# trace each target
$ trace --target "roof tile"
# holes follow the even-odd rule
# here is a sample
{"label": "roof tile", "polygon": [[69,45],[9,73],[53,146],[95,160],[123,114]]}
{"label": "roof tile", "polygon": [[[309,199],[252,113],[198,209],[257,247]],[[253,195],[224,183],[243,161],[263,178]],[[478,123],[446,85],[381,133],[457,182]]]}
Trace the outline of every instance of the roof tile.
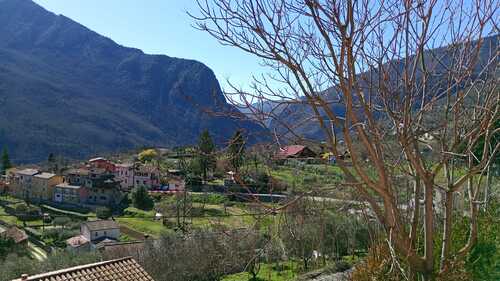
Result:
{"label": "roof tile", "polygon": [[[113,260],[97,263],[74,267],[52,272],[32,276],[28,277],[27,281],[101,281],[105,280],[112,281],[124,281],[128,280],[151,281],[155,281],[132,257],[127,257],[121,259]],[[23,279],[19,278],[11,281],[20,281]]]}

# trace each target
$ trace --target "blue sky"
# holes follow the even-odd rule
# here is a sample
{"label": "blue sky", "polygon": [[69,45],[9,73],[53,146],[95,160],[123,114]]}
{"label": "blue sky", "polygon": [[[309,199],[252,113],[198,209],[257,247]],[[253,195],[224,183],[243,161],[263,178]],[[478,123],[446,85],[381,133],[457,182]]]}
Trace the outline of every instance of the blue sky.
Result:
{"label": "blue sky", "polygon": [[209,66],[216,74],[223,87],[225,87],[225,80],[228,79],[233,83],[247,88],[251,80],[251,75],[261,73],[266,70],[259,65],[259,60],[237,49],[220,45],[217,41],[204,32],[196,30],[192,26],[195,22],[186,14],[186,10],[196,14],[197,10],[196,2],[191,0],[57,0],[33,0],[48,10],[57,14],[62,14],[111,39],[124,46],[138,48],[149,54],[164,54],[170,56],[199,60]]}

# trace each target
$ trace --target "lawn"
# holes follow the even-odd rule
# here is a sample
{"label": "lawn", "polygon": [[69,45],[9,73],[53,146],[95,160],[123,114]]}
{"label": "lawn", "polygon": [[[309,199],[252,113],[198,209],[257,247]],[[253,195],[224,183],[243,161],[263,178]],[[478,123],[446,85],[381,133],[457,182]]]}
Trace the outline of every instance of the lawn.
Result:
{"label": "lawn", "polygon": [[[226,228],[233,228],[233,229],[253,226],[256,221],[254,217],[246,215],[251,210],[246,210],[241,206],[227,206],[225,212],[223,205],[209,204],[193,203],[191,211],[192,218],[188,220],[191,227],[198,228],[210,228],[214,226],[222,226]],[[175,217],[169,218],[170,223],[170,227],[164,226],[161,220],[154,220],[155,211],[145,211],[130,207],[124,210],[124,215],[116,218],[119,223],[136,231],[158,237],[162,232],[171,230],[175,223]]]}
{"label": "lawn", "polygon": [[[10,225],[23,226],[23,222],[15,216],[8,214],[2,206],[0,206],[0,220]],[[26,221],[26,226],[40,225],[43,223],[41,219],[36,220]]]}
{"label": "lawn", "polygon": [[168,230],[160,221],[155,221],[151,219],[142,218],[138,217],[137,218],[127,217],[119,217],[115,219],[120,223],[136,231],[151,235],[155,237],[159,237],[161,233]]}
{"label": "lawn", "polygon": [[8,224],[13,225],[17,225],[17,221],[18,221],[17,217],[7,214],[5,210],[1,205],[0,208],[0,220]]}
{"label": "lawn", "polygon": [[[278,267],[277,264],[262,264],[259,272],[255,281],[288,281],[293,279],[298,276],[298,272],[299,268],[295,262],[286,262],[284,263],[280,263]],[[223,278],[222,281],[247,281],[251,280],[251,275],[246,272],[229,275]]]}
{"label": "lawn", "polygon": [[309,164],[305,164],[302,166],[280,166],[271,171],[271,175],[276,179],[285,183],[289,186],[300,188],[314,186],[319,187],[334,184],[340,182],[342,179],[342,173],[339,167],[330,165]]}

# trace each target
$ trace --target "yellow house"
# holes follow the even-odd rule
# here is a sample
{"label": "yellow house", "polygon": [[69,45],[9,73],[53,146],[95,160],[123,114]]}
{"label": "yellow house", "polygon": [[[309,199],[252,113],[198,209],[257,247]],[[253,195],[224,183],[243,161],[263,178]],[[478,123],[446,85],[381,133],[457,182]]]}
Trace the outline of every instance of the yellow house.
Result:
{"label": "yellow house", "polygon": [[33,176],[31,187],[28,198],[33,201],[51,201],[53,197],[54,191],[54,187],[59,184],[63,182],[63,177],[55,174],[43,172]]}

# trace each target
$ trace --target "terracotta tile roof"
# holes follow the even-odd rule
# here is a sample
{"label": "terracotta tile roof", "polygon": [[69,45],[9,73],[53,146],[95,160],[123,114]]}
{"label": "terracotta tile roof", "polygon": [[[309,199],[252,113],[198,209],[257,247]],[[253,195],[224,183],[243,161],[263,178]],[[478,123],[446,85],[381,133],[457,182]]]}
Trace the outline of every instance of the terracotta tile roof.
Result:
{"label": "terracotta tile roof", "polygon": [[82,224],[86,225],[89,229],[91,231],[102,230],[119,228],[120,227],[118,223],[116,221],[110,220],[99,220],[95,221],[89,221]]}
{"label": "terracotta tile roof", "polygon": [[22,230],[14,226],[9,228],[8,229],[0,232],[0,236],[4,237],[5,238],[9,238],[13,239],[16,244],[18,244],[28,240],[28,237],[26,233]]}
{"label": "terracotta tile roof", "polygon": [[137,256],[145,251],[145,241],[130,241],[128,242],[113,242],[100,245],[98,248],[105,258],[114,258],[121,257],[125,255]]}
{"label": "terracotta tile roof", "polygon": [[286,146],[280,149],[277,154],[278,157],[283,157],[283,158],[297,155],[298,154],[303,151],[306,147],[302,145],[289,145],[291,146]]}
{"label": "terracotta tile roof", "polygon": [[19,278],[11,281],[20,281],[24,280],[29,281],[50,281],[54,280],[77,281],[133,281],[155,281],[132,257],[127,257],[121,259],[113,260],[91,264],[69,268],[65,269],[27,277],[26,279]]}
{"label": "terracotta tile roof", "polygon": [[66,244],[71,247],[73,248],[77,248],[81,246],[83,246],[89,243],[89,239],[88,241],[83,235],[79,235],[70,238],[66,240]]}

